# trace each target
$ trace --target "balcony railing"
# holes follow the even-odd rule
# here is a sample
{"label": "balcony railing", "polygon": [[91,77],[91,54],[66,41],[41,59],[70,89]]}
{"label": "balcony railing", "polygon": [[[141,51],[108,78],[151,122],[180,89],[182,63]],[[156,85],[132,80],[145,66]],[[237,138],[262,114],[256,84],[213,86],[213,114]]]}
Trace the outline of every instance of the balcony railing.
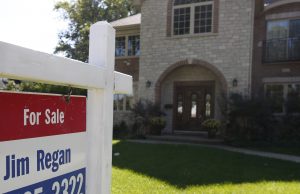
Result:
{"label": "balcony railing", "polygon": [[267,40],[263,42],[263,62],[268,63],[281,62],[296,61],[300,61],[300,37],[293,37],[293,38],[273,39]]}

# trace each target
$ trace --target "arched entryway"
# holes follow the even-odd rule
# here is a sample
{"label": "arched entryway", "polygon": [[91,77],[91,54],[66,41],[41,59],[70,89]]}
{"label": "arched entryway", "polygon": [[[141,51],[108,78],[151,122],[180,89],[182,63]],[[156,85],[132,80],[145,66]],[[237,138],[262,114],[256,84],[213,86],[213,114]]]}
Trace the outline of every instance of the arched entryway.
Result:
{"label": "arched entryway", "polygon": [[172,65],[161,75],[156,83],[156,102],[161,104],[162,108],[167,115],[167,129],[163,132],[172,133],[175,131],[201,131],[201,123],[205,120],[211,118],[220,118],[220,107],[218,107],[218,98],[222,92],[226,92],[227,88],[226,80],[221,72],[214,66],[204,61],[198,60],[183,60],[185,61],[180,61]]}

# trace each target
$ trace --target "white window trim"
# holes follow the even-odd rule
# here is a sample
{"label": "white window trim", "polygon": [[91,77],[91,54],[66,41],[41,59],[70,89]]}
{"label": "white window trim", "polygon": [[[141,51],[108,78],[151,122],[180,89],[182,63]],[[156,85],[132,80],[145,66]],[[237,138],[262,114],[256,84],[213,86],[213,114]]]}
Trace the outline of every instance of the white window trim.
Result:
{"label": "white window trim", "polygon": [[139,37],[141,41],[140,35],[138,34],[131,34],[129,35],[124,35],[116,36],[116,38],[125,37],[125,55],[123,56],[114,56],[117,58],[126,58],[130,57],[131,58],[136,58],[140,56],[138,55],[133,55],[129,56],[128,53],[128,44],[129,36],[139,36]]}
{"label": "white window trim", "polygon": [[[177,37],[181,36],[198,35],[204,35],[213,34],[214,32],[214,0],[210,1],[212,2],[203,2],[195,3],[180,5],[174,5],[174,1],[173,0],[172,15],[172,36]],[[211,32],[201,33],[194,33],[194,29],[195,13],[195,7],[199,6],[203,6],[204,5],[212,5],[212,25]],[[175,35],[174,32],[174,11],[175,9],[179,9],[182,8],[191,8],[190,17],[190,30],[189,34],[185,34],[179,35],[181,34]]]}

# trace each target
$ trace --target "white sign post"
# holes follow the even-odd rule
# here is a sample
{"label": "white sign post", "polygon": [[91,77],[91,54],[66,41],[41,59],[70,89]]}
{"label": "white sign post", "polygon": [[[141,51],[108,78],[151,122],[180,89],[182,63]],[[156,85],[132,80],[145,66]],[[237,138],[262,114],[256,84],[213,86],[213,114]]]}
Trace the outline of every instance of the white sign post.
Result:
{"label": "white sign post", "polygon": [[[114,78],[114,60],[115,38],[115,30],[107,25],[108,24],[100,22],[93,25],[90,30],[90,38],[89,61],[92,64],[105,69],[105,82],[104,89],[93,89],[88,91],[88,118],[87,122],[89,145],[89,155],[90,156],[88,163],[87,180],[88,188],[87,193],[110,193],[112,160],[112,142],[113,112],[113,100]],[[95,174],[94,172],[99,172],[99,174]]]}
{"label": "white sign post", "polygon": [[[87,103],[87,121],[86,125],[87,133],[87,164],[86,193],[91,194],[106,194],[110,193],[111,187],[112,147],[113,104],[113,92],[132,94],[132,77],[114,71],[115,30],[106,22],[98,22],[91,27],[90,33],[89,64],[65,58],[39,52],[6,43],[0,42],[0,77],[4,77],[13,79],[33,81],[43,83],[83,88],[88,90]],[[6,184],[0,176],[0,193],[10,192],[1,190],[1,185]],[[8,141],[4,143],[13,146],[15,141]],[[40,178],[35,176],[34,181]],[[11,190],[20,189],[16,187]],[[48,171],[46,176],[50,176]],[[22,178],[26,179],[25,174]],[[0,157],[5,157],[0,154]],[[5,167],[0,166],[0,169]],[[33,182],[31,186],[36,182]]]}

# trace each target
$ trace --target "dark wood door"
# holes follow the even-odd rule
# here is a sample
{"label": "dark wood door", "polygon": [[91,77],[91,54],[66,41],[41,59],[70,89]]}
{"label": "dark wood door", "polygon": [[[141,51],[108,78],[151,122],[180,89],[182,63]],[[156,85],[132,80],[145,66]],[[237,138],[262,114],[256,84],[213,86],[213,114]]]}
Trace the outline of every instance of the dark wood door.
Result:
{"label": "dark wood door", "polygon": [[197,131],[201,130],[201,124],[205,119],[212,118],[214,113],[213,114],[214,104],[214,82],[198,82],[196,83],[180,82],[175,84],[174,93],[174,106],[175,104],[174,111],[174,129],[177,130],[193,131]]}

